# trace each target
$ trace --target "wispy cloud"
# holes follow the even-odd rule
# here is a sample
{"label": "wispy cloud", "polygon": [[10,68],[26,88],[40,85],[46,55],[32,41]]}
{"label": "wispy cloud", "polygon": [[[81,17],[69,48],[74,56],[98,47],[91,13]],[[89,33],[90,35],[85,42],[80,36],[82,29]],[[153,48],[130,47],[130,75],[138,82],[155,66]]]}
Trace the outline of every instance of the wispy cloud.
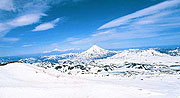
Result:
{"label": "wispy cloud", "polygon": [[21,40],[18,38],[2,38],[2,41],[9,42],[15,42]]}
{"label": "wispy cloud", "polygon": [[97,29],[97,31],[88,37],[84,38],[73,38],[76,39],[80,39],[78,40],[74,40],[70,41],[70,44],[87,44],[85,43],[95,44],[100,42],[111,41],[120,41],[118,42],[125,40],[139,39],[156,38],[162,36],[171,36],[179,32],[177,29],[179,29],[180,25],[180,5],[180,1],[178,0],[169,0],[153,6],[143,9],[134,13],[124,16],[121,17],[110,22],[105,24]]}
{"label": "wispy cloud", "polygon": [[34,45],[30,44],[26,44],[21,47],[32,47]]}
{"label": "wispy cloud", "polygon": [[0,10],[10,11],[15,9],[13,5],[13,0],[0,0]]}
{"label": "wispy cloud", "polygon": [[96,33],[91,35],[93,37],[104,35],[110,34],[114,33],[114,30],[106,30],[108,31],[104,31]]}
{"label": "wispy cloud", "polygon": [[0,31],[0,37],[2,37],[6,35],[10,30],[15,28],[24,26],[33,24],[39,22],[41,17],[44,16],[46,16],[46,14],[40,13],[29,13],[31,14],[27,14],[16,17],[16,18],[3,23],[0,23],[0,28],[1,26]]}
{"label": "wispy cloud", "polygon": [[13,27],[24,26],[29,25],[35,23],[37,23],[40,19],[42,16],[46,16],[46,14],[40,13],[34,13],[32,14],[27,14],[16,18],[7,23],[9,25]]}
{"label": "wispy cloud", "polygon": [[74,44],[84,44],[89,43],[94,44],[98,42],[108,41],[113,40],[123,40],[132,39],[147,38],[156,37],[161,35],[163,34],[151,33],[150,35],[148,31],[147,33],[144,29],[144,33],[143,30],[139,31],[140,32],[136,31],[138,32],[129,31],[121,32],[114,29],[112,30],[105,31],[109,33],[101,32],[99,32],[95,34],[93,34],[89,37],[78,40],[72,41],[69,43]]}
{"label": "wispy cloud", "polygon": [[36,28],[31,31],[42,31],[54,28],[55,27],[57,22],[59,22],[60,18],[58,18],[54,20],[53,21],[41,24],[36,27],[34,27]]}
{"label": "wispy cloud", "polygon": [[64,42],[73,42],[79,40],[80,40],[80,38],[76,38],[70,37],[71,38],[67,38]]}
{"label": "wispy cloud", "polygon": [[[58,4],[63,2],[65,3],[66,1],[77,2],[81,0],[0,0],[0,34],[0,38],[4,37],[5,35],[13,29],[20,27],[34,24],[40,22],[43,16],[48,16],[45,12],[50,9],[52,5]],[[41,24],[38,26],[33,30],[31,31],[38,31],[47,30],[55,27],[57,22],[61,19],[57,18],[56,20],[49,22]]]}
{"label": "wispy cloud", "polygon": [[[46,16],[46,14],[44,14],[44,9],[46,8],[43,8],[48,6],[44,5],[43,6],[44,2],[41,6],[37,7],[35,6],[40,4],[34,2],[38,2],[36,0],[31,2],[24,1],[24,2],[8,0],[1,0],[0,2],[0,8],[2,9],[1,6],[7,6],[9,9],[6,9],[3,7],[5,11],[6,10],[10,11],[7,13],[6,12],[3,14],[2,15],[12,13],[10,15],[12,14],[13,13],[17,13],[15,14],[11,17],[11,16],[8,16],[11,18],[7,18],[3,21],[0,20],[0,37],[3,37],[4,36],[11,30],[18,27],[30,25],[35,23],[39,22],[42,16]],[[13,8],[10,8],[8,7],[8,3],[12,3]],[[3,3],[1,3],[1,2],[5,2]],[[33,3],[34,5],[31,4]],[[40,1],[38,0],[40,2],[41,0]]]}
{"label": "wispy cloud", "polygon": [[110,28],[123,25],[126,24],[127,24],[135,20],[150,16],[159,15],[161,13],[169,12],[170,11],[174,11],[173,8],[177,8],[179,6],[180,2],[179,0],[170,0],[163,2],[159,4],[152,6],[148,8],[146,8],[142,10],[136,12],[125,16],[119,18],[111,21],[111,22],[105,24],[99,28],[99,30],[101,29]]}
{"label": "wispy cloud", "polygon": [[0,24],[0,37],[2,37],[7,33],[10,28],[9,25],[1,23]]}
{"label": "wispy cloud", "polygon": [[0,48],[9,48],[13,46],[1,45],[0,44]]}
{"label": "wispy cloud", "polygon": [[[43,16],[48,16],[44,13],[52,6],[50,5],[60,3],[65,0],[56,0],[56,2],[53,0],[35,0],[31,1],[27,0],[24,1],[20,0],[0,0],[0,14],[1,12],[0,21],[0,37],[1,37],[5,36],[8,32],[15,28],[25,26],[34,24],[39,22],[40,20]],[[37,28],[45,28],[45,26],[51,28],[56,25],[48,24],[44,24],[44,26],[42,25]],[[59,19],[55,20],[58,21]],[[6,12],[7,11],[9,12]],[[2,19],[4,20],[1,20]]]}

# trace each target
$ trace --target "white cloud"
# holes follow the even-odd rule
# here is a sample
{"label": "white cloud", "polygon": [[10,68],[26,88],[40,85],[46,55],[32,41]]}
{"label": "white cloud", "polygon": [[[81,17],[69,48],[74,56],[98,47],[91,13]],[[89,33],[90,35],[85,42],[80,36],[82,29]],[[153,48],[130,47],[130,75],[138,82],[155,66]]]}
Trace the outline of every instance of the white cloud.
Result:
{"label": "white cloud", "polygon": [[2,38],[2,41],[9,42],[15,42],[21,40],[18,38]]}
{"label": "white cloud", "polygon": [[96,34],[94,34],[89,37],[74,41],[69,42],[72,44],[84,44],[89,43],[94,44],[98,42],[101,42],[113,40],[121,40],[134,39],[145,38],[156,37],[162,35],[162,34],[153,33],[149,34],[149,32],[141,30],[135,32],[131,31],[120,32],[115,30],[116,29],[112,29],[112,30],[105,31],[109,33],[99,32]]}
{"label": "white cloud", "polygon": [[[2,37],[4,36],[11,30],[18,27],[25,26],[33,24],[38,23],[42,17],[42,16],[46,16],[45,11],[46,11],[52,6],[49,6],[55,4],[60,3],[64,0],[56,0],[56,2],[53,1],[55,0],[0,0],[0,33],[0,37]],[[2,18],[4,20],[1,20],[1,16]],[[1,10],[5,10],[6,11],[1,11]],[[54,21],[55,22],[58,20]],[[50,27],[49,24],[48,26]],[[6,12],[7,11],[9,12]],[[10,17],[7,17],[8,16]],[[51,26],[52,28],[52,25]]]}
{"label": "white cloud", "polygon": [[[0,37],[2,37],[6,35],[10,30],[18,27],[30,25],[35,23],[39,22],[42,16],[46,16],[46,14],[44,14],[45,8],[46,7],[47,9],[47,6],[42,4],[41,6],[37,7],[38,4],[39,6],[39,3],[34,3],[39,1],[32,1],[33,5],[32,4],[27,7],[27,6],[29,3],[29,1],[23,1],[25,2],[20,1],[16,0],[18,1],[8,0],[0,0],[0,9],[1,11],[3,7],[3,9],[11,12],[5,13],[7,12],[2,13],[2,18],[4,14],[10,15],[12,15],[8,13],[13,13],[14,10],[17,13],[10,18],[8,18],[4,20],[0,23]],[[12,7],[10,7],[10,5],[14,6]],[[34,7],[35,5],[35,8],[32,7]],[[11,4],[9,5],[7,4]],[[42,2],[41,0],[39,2],[41,1]],[[8,8],[5,8],[6,7]]]}
{"label": "white cloud", "polygon": [[10,28],[7,24],[1,23],[0,24],[0,37],[3,37],[7,32]]}
{"label": "white cloud", "polygon": [[[46,14],[44,14],[51,6],[52,5],[64,2],[65,1],[72,1],[70,0],[0,0],[0,33],[0,37],[2,37],[4,36],[11,30],[18,27],[25,26],[33,24],[38,23],[42,17],[42,16],[46,16]],[[55,22],[56,24],[59,20],[58,18],[50,23],[42,24],[38,26],[38,27],[34,29],[34,31],[45,30],[55,27]],[[1,11],[1,10],[5,10],[6,11]],[[2,21],[1,19],[2,16]]]}
{"label": "white cloud", "polygon": [[21,47],[30,47],[34,45],[31,44],[26,44]]}
{"label": "white cloud", "polygon": [[67,38],[64,42],[70,42],[79,40],[81,38],[77,38],[69,37],[71,38]]}
{"label": "white cloud", "polygon": [[13,0],[0,0],[0,10],[10,11],[15,10],[14,6],[13,5]]}
{"label": "white cloud", "polygon": [[106,31],[100,32],[90,35],[94,37],[106,34],[109,34],[115,32],[112,30],[108,30]]}
{"label": "white cloud", "polygon": [[0,44],[0,48],[9,48],[13,46],[1,45]]}
{"label": "white cloud", "polygon": [[54,20],[53,21],[41,24],[36,27],[34,27],[36,28],[31,31],[42,31],[54,28],[55,27],[57,22],[59,22],[60,18],[58,18]]}
{"label": "white cloud", "polygon": [[41,17],[44,16],[46,16],[46,14],[40,13],[32,13],[34,14],[30,13],[32,14],[26,14],[15,18],[15,19],[7,21],[9,22],[0,23],[0,37],[2,37],[6,35],[11,29],[18,27],[29,25],[39,22]]}
{"label": "white cloud", "polygon": [[[170,36],[175,33],[176,34],[177,33],[176,30],[177,29],[180,27],[180,22],[179,24],[180,18],[180,7],[179,7],[175,5],[180,4],[180,1],[178,0],[173,0],[169,1],[166,1],[164,2],[145,9],[138,11],[132,14],[127,15],[112,21],[102,26],[93,34],[88,37],[84,38],[74,38],[75,40],[70,41],[70,44],[78,44],[78,45],[82,44],[84,45],[88,43],[90,44],[94,44],[99,43],[111,41],[119,41],[119,42],[127,40],[137,39],[141,39],[156,38],[161,36],[165,36],[169,35]],[[171,31],[174,30],[173,32]]]}
{"label": "white cloud", "polygon": [[1,26],[0,31],[0,32],[3,31],[7,30],[8,28],[5,24],[1,23],[0,24],[0,28]]}
{"label": "white cloud", "polygon": [[[176,29],[178,29],[180,26],[180,22],[179,24],[180,18],[180,8],[178,5],[180,2],[179,0],[170,0],[164,2],[136,12],[119,18],[112,21],[100,27],[96,32],[96,33],[86,38],[81,39],[69,42],[72,44],[84,44],[88,43],[93,44],[101,42],[114,41],[119,41],[133,39],[155,38],[158,37],[167,35],[171,36],[172,34],[173,33],[177,34]],[[172,32],[172,29],[173,30],[175,31]]]}
{"label": "white cloud", "polygon": [[145,17],[150,16],[156,14],[158,15],[159,14],[163,12],[164,11],[168,11],[172,9],[174,7],[178,7],[180,5],[180,1],[178,0],[170,0],[163,2],[159,4],[152,6],[148,8],[146,8],[142,10],[136,12],[125,16],[119,18],[111,21],[112,22],[109,22],[98,28],[98,30],[108,28],[110,28],[122,25],[127,24],[130,22],[131,22],[131,20]]}
{"label": "white cloud", "polygon": [[11,21],[6,24],[8,24],[14,27],[23,26],[29,25],[35,23],[37,23],[40,19],[42,16],[46,16],[46,14],[39,13],[35,13],[33,14],[26,14],[22,16],[18,17]]}

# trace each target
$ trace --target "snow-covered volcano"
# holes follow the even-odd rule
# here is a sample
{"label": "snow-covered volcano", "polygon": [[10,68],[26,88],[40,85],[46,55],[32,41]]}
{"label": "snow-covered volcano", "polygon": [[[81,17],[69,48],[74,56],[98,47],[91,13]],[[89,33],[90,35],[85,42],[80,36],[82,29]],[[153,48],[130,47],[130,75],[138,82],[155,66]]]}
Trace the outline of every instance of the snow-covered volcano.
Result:
{"label": "snow-covered volcano", "polygon": [[99,47],[100,46],[94,45],[92,47],[87,50],[81,53],[93,54],[106,53],[110,52],[109,51]]}
{"label": "snow-covered volcano", "polygon": [[51,60],[49,59],[54,60],[63,60],[67,59],[75,61],[85,61],[89,60],[102,59],[113,56],[114,55],[118,52],[114,51],[112,51],[106,50],[102,48],[98,47],[100,46],[94,45],[92,47],[85,51],[80,53],[71,53],[59,55],[44,56],[41,58],[48,60],[46,59]]}
{"label": "snow-covered volcano", "polygon": [[88,59],[101,59],[109,57],[114,55],[117,53],[115,51],[111,51],[107,50],[104,49],[99,47],[100,46],[94,45],[92,47],[85,51],[81,53],[80,52],[81,57]]}

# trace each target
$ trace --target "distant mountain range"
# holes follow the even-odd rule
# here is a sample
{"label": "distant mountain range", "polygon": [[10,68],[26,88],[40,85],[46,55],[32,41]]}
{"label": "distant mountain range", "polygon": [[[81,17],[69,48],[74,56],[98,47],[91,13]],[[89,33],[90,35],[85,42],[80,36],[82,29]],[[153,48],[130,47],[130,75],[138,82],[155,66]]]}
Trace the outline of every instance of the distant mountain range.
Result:
{"label": "distant mountain range", "polygon": [[45,62],[58,63],[65,60],[70,60],[73,62],[84,63],[88,63],[93,61],[99,64],[123,64],[126,62],[140,63],[151,64],[164,64],[169,65],[176,64],[180,64],[180,48],[170,49],[161,48],[157,48],[153,49],[154,48],[144,49],[132,49],[117,51],[106,50],[96,45],[93,45],[92,47],[87,50],[82,52],[70,53],[64,53],[56,51],[49,52],[44,54],[40,56],[19,57],[8,57],[0,58],[0,62],[2,63],[10,61],[15,61],[20,60],[24,62],[28,63]]}

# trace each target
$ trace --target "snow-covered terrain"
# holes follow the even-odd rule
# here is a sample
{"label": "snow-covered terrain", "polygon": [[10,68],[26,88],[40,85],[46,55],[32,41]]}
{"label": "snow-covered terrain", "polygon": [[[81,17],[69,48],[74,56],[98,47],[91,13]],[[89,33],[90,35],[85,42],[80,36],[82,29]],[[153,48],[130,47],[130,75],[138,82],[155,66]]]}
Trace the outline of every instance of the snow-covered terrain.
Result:
{"label": "snow-covered terrain", "polygon": [[48,59],[49,60],[56,60],[69,59],[75,61],[80,61],[84,62],[98,59],[104,59],[112,56],[118,53],[116,51],[112,51],[106,50],[97,46],[98,45],[93,45],[91,48],[83,52],[79,53],[71,53],[59,55],[55,55],[45,56],[41,57],[46,60]]}
{"label": "snow-covered terrain", "polygon": [[115,55],[109,58],[105,59],[99,60],[99,62],[109,64],[111,63],[116,64],[123,64],[125,62],[142,63],[144,64],[148,64],[165,65],[169,65],[180,64],[180,56],[173,56],[163,53],[161,53],[153,49],[144,50],[134,49],[129,49],[131,50],[126,50],[122,51]]}
{"label": "snow-covered terrain", "polygon": [[144,76],[120,77],[103,77],[88,75],[75,76],[71,75],[61,74],[57,71],[53,70],[47,70],[40,67],[34,66],[30,64],[18,63],[12,63],[4,66],[0,66],[0,98],[180,98],[180,93],[179,95],[180,89],[180,75],[162,75]]}
{"label": "snow-covered terrain", "polygon": [[[17,62],[12,62],[0,64],[0,98],[100,98],[165,98],[180,98],[180,58],[178,49],[172,50],[145,49],[143,50],[137,49],[133,49],[118,51],[114,51],[106,50],[95,45],[89,49],[83,52],[79,53],[72,53],[57,55],[43,56],[36,58],[28,58],[22,59]],[[5,58],[1,60],[4,62],[10,60]]]}
{"label": "snow-covered terrain", "polygon": [[82,65],[85,67],[89,66],[87,65],[92,65],[96,67],[99,66],[99,67],[106,66],[117,68],[124,66],[131,65],[142,65],[146,67],[155,67],[153,68],[162,67],[166,67],[167,68],[171,66],[172,65],[180,65],[180,57],[179,55],[172,55],[172,51],[176,51],[176,54],[178,54],[179,53],[177,49],[173,50],[161,49],[161,51],[156,49],[146,49],[142,50],[138,49],[132,49],[120,51],[112,51],[103,49],[95,45],[89,49],[83,52],[79,53],[71,53],[59,55],[41,56],[43,57],[37,58],[33,58],[21,59],[20,61],[27,63],[42,63],[39,65],[45,65],[52,63],[60,64],[61,66],[64,65],[72,66],[76,67],[76,65]]}
{"label": "snow-covered terrain", "polygon": [[173,50],[165,49],[146,49],[142,50],[138,49],[132,49],[120,51],[114,51],[106,50],[101,48],[96,45],[94,45],[89,49],[83,52],[79,53],[72,53],[57,55],[43,56],[39,58],[33,58],[35,60],[32,60],[32,58],[23,59],[22,60],[22,61],[27,62],[38,62],[36,61],[42,62],[47,61],[54,62],[58,62],[64,60],[70,60],[74,62],[75,63],[88,63],[92,61],[94,61],[99,64],[117,64],[122,65],[127,62],[132,63],[140,63],[147,64],[166,65],[174,65],[180,64],[180,56],[178,55],[180,52],[179,53],[179,48]]}

